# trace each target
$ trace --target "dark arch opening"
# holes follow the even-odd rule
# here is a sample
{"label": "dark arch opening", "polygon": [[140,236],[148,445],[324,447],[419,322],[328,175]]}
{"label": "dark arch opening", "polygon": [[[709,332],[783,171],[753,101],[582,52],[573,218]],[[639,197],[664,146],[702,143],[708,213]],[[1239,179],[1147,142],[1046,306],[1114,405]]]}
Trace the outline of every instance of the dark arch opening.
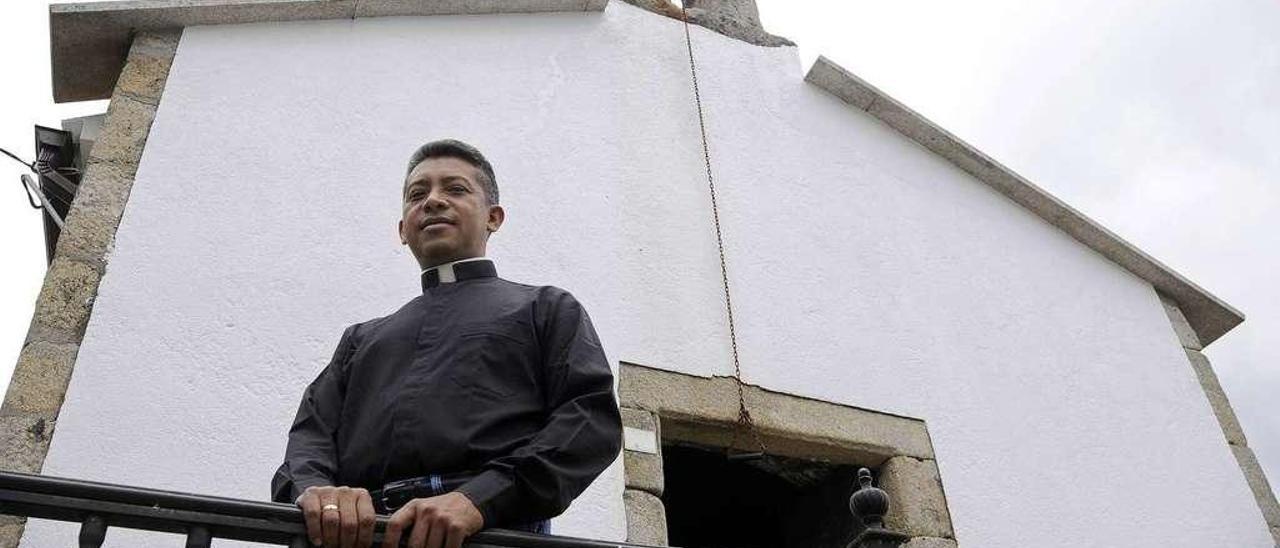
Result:
{"label": "dark arch opening", "polygon": [[855,485],[856,467],[774,456],[748,461],[729,460],[723,450],[682,443],[670,443],[663,446],[665,488],[662,498],[666,509],[669,545],[686,548],[842,548],[863,527],[848,511],[848,499]]}

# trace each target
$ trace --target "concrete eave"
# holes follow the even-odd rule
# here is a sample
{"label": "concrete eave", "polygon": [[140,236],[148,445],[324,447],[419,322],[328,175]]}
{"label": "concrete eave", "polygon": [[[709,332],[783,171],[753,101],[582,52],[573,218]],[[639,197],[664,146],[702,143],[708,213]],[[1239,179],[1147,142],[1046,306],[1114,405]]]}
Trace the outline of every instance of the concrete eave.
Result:
{"label": "concrete eave", "polygon": [[55,103],[109,98],[127,53],[131,37],[137,31],[181,28],[189,26],[261,22],[389,16],[602,11],[608,0],[133,0],[117,2],[50,4],[50,30],[52,87]]}
{"label": "concrete eave", "polygon": [[1176,302],[1202,343],[1206,346],[1245,320],[1242,313],[1073,208],[863,80],[824,57],[819,57],[807,74],[805,79],[854,107],[863,110],[909,138],[942,157],[1112,261],[1152,284],[1159,291]]}

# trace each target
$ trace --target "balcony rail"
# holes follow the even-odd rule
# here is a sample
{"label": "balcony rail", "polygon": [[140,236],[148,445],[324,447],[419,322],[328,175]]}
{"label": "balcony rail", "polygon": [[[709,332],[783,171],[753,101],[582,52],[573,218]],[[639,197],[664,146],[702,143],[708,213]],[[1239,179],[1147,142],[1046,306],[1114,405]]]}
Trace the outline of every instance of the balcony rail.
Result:
{"label": "balcony rail", "polygon": [[[208,496],[12,472],[0,472],[0,513],[12,515],[81,523],[78,540],[80,548],[97,548],[102,546],[109,526],[186,535],[186,548],[205,548],[210,546],[213,537],[302,548],[310,546],[305,533],[304,519],[300,510],[293,505]],[[472,548],[653,548],[639,545],[493,529],[474,534],[464,545]],[[389,516],[378,516],[375,527],[374,545],[380,545]]]}

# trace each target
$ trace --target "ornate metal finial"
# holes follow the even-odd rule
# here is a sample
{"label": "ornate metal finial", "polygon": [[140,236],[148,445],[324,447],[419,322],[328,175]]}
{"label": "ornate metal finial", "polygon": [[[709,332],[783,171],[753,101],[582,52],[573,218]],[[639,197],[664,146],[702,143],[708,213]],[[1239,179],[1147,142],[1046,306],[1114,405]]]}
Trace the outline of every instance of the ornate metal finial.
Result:
{"label": "ornate metal finial", "polygon": [[860,520],[868,528],[883,528],[883,517],[888,512],[890,501],[886,492],[872,485],[872,472],[866,468],[860,468],[857,473],[858,488],[849,498],[849,508],[853,515]]}

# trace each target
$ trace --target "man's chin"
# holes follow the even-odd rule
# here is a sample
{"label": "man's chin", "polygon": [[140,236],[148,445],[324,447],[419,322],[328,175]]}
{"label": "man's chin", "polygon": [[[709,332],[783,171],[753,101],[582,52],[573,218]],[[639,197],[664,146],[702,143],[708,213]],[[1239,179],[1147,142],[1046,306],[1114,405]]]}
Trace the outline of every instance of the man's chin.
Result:
{"label": "man's chin", "polygon": [[423,247],[417,255],[418,260],[425,268],[454,261],[465,257],[463,252],[459,248],[451,246],[431,246],[433,247]]}

